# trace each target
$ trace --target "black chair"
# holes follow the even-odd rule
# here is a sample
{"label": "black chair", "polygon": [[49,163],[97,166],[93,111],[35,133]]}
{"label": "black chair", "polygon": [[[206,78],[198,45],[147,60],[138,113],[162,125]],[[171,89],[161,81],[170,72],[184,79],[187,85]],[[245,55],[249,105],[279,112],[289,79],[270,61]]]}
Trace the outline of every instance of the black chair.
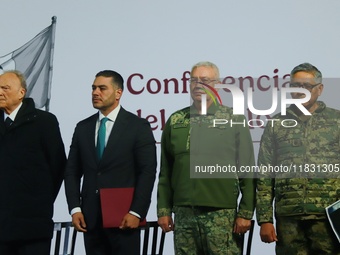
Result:
{"label": "black chair", "polygon": [[[54,246],[54,255],[74,255],[75,245],[77,233],[76,228],[75,230],[71,222],[55,222],[54,227],[54,236],[52,240],[52,244],[51,246],[52,250]],[[61,243],[63,243],[62,253],[60,253],[61,247]],[[71,231],[72,235],[70,236]]]}
{"label": "black chair", "polygon": [[[146,226],[141,227],[143,240],[142,251],[142,255],[146,255],[150,254],[150,253],[148,253],[150,243],[151,247],[151,255],[162,255],[163,253],[165,238],[165,234],[161,229],[158,224],[157,221],[151,221],[146,223]],[[152,238],[150,238],[150,232],[152,232]],[[158,239],[160,233],[160,240],[158,244]],[[157,250],[157,246],[158,248],[158,253]]]}
{"label": "black chair", "polygon": [[248,238],[246,246],[246,255],[251,255],[251,248],[253,235],[255,222],[254,220],[251,220],[251,226],[248,232],[247,233],[242,235],[241,238],[241,254],[243,255],[244,249],[245,235],[248,235]]}

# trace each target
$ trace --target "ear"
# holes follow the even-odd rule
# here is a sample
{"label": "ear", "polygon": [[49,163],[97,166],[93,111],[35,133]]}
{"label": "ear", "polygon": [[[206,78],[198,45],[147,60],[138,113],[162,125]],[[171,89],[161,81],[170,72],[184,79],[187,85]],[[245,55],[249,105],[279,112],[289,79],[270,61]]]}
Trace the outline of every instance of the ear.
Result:
{"label": "ear", "polygon": [[322,94],[324,86],[322,85],[324,84],[320,84],[317,89],[318,89],[318,96],[320,96]]}
{"label": "ear", "polygon": [[20,88],[19,92],[20,96],[19,99],[21,100],[25,97],[26,91],[24,88]]}
{"label": "ear", "polygon": [[215,81],[213,86],[214,88],[218,93],[219,89],[219,88],[214,87],[219,84],[221,84],[223,83],[219,80],[221,79],[217,79],[216,83]]}
{"label": "ear", "polygon": [[115,91],[116,100],[120,100],[121,97],[123,93],[123,90],[119,88]]}

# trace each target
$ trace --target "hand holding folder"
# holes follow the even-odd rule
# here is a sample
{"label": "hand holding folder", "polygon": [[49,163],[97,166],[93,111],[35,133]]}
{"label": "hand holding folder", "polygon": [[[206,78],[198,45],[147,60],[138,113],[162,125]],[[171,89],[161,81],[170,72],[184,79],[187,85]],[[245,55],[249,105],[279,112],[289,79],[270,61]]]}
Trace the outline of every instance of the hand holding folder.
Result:
{"label": "hand holding folder", "polygon": [[[103,228],[118,228],[120,225],[124,217],[130,210],[131,205],[133,198],[134,192],[134,188],[132,187],[130,188],[108,188],[100,189],[100,197],[102,214],[103,224]],[[140,222],[140,226],[146,225],[146,219]]]}

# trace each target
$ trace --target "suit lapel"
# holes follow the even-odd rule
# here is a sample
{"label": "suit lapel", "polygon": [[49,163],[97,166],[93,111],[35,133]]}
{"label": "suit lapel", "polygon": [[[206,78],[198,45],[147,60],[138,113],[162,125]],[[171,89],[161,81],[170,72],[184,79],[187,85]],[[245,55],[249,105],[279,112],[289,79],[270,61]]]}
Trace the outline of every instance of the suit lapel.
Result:
{"label": "suit lapel", "polygon": [[4,113],[1,109],[0,112],[0,134],[5,134],[6,129],[4,119]]}
{"label": "suit lapel", "polygon": [[97,113],[92,116],[87,123],[84,129],[85,134],[84,138],[87,140],[86,143],[86,144],[90,145],[88,147],[90,151],[90,155],[94,155],[96,163],[98,160],[96,156],[95,136],[96,128],[96,124],[98,119],[98,115],[100,114]]}
{"label": "suit lapel", "polygon": [[113,153],[117,147],[122,145],[118,145],[118,142],[124,132],[128,127],[127,113],[121,106],[121,108],[117,116],[116,121],[115,121],[111,132],[106,146],[102,157],[102,162],[109,155],[111,159],[115,154]]}

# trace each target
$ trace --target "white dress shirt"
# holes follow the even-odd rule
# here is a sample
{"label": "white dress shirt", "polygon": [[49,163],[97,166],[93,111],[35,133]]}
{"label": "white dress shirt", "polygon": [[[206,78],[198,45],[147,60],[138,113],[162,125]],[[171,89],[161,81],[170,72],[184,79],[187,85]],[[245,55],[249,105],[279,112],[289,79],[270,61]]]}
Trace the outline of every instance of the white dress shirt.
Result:
{"label": "white dress shirt", "polygon": [[18,112],[22,105],[22,101],[17,108],[11,113],[9,115],[4,112],[4,119],[5,121],[8,116],[12,121],[14,121]]}

